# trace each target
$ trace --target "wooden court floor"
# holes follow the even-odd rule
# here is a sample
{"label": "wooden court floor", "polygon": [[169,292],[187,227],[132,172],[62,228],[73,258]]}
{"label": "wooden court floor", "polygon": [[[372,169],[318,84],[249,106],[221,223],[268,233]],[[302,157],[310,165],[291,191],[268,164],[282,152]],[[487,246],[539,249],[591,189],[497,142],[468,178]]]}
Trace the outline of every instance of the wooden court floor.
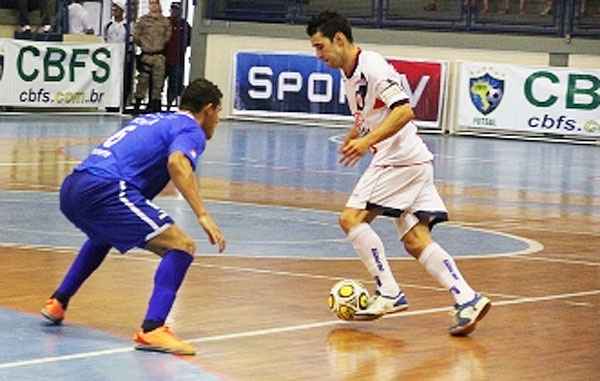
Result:
{"label": "wooden court floor", "polygon": [[[600,373],[600,197],[595,192],[567,193],[494,185],[460,183],[448,180],[436,182],[453,220],[464,226],[511,234],[539,242],[544,249],[529,255],[456,259],[461,271],[474,288],[490,296],[495,305],[470,338],[452,338],[447,333],[451,299],[414,260],[392,260],[394,273],[410,299],[409,311],[369,323],[345,323],[337,320],[326,308],[327,290],[340,278],[357,278],[373,287],[362,264],[356,260],[335,260],[199,255],[188,274],[169,321],[179,336],[190,340],[199,348],[198,356],[182,359],[224,380],[597,380]],[[111,255],[71,302],[65,324],[93,328],[127,340],[137,328],[145,310],[158,258],[142,252],[125,256]],[[65,153],[65,147],[80,144],[92,145],[102,140],[96,136],[4,136],[0,142],[0,191],[21,192],[54,192],[78,160]],[[0,245],[0,307],[36,315],[44,301],[57,286],[76,253],[69,248],[19,245],[17,232],[11,244]],[[216,176],[201,177],[201,188],[207,199],[336,211],[343,206],[347,193],[249,181]],[[597,159],[587,177],[594,190],[600,187]],[[98,355],[95,373],[100,374],[110,362]],[[224,123],[220,135],[232,127]],[[177,380],[178,374],[170,374],[167,378]]]}

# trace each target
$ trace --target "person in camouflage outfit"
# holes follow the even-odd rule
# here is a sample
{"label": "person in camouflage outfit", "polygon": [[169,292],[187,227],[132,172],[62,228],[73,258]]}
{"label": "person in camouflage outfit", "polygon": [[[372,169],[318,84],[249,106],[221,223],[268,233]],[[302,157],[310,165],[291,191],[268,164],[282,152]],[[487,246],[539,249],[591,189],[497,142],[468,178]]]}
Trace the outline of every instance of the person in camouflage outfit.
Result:
{"label": "person in camouflage outfit", "polygon": [[139,107],[147,92],[150,84],[150,76],[152,76],[152,86],[147,111],[152,112],[157,112],[161,110],[161,96],[165,73],[165,47],[171,36],[171,28],[169,19],[162,15],[161,5],[159,0],[149,0],[150,12],[139,19],[134,28],[133,39],[134,43],[140,47],[142,51],[141,55],[138,59],[137,66],[138,74],[135,92],[136,104],[136,111],[139,111]]}

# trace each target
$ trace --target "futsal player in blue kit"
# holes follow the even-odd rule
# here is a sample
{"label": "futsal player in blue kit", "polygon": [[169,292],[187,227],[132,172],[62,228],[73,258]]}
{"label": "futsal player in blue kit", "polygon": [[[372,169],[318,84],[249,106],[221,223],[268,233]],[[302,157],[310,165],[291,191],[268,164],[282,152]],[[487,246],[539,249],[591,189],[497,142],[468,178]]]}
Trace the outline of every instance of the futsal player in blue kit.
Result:
{"label": "futsal player in blue kit", "polygon": [[176,225],[169,215],[151,201],[171,180],[189,204],[210,242],[222,252],[225,247],[224,237],[220,229],[206,209],[199,191],[195,171],[198,159],[218,125],[222,94],[216,85],[205,79],[197,79],[186,88],[181,99],[180,112],[172,114],[148,114],[136,118],[97,147],[63,182],[60,193],[60,208],[64,215],[88,237],[60,285],[47,302],[41,314],[55,324],[60,324],[64,318],[69,301],[88,277],[98,268],[112,247],[124,253],[135,247],[147,249],[163,257],[154,276],[154,287],[141,329],[134,337],[137,349],[188,355],[195,355],[195,347],[176,337],[165,324],[178,290],[193,259],[196,249],[193,239]]}

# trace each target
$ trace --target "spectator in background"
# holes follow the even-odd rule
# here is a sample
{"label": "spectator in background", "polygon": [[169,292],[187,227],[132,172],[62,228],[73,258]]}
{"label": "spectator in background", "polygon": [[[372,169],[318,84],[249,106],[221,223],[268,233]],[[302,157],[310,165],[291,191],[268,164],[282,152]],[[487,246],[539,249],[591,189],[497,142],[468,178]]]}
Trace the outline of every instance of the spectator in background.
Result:
{"label": "spectator in background", "polygon": [[111,8],[112,19],[106,26],[103,34],[105,42],[112,43],[125,43],[126,39],[127,31],[127,26],[126,21],[124,17],[125,13],[125,0],[113,0]]}
{"label": "spectator in background", "polygon": [[[587,0],[580,0],[579,3],[579,14],[578,12],[579,17],[588,16],[596,17],[600,17],[600,1],[595,2],[598,4],[595,12],[591,11],[589,1]],[[546,0],[544,10],[541,15],[552,15],[552,8],[553,0]]]}
{"label": "spectator in background", "polygon": [[103,30],[102,26],[101,21],[102,4],[103,0],[84,0],[80,3],[86,11],[88,15],[88,20],[91,27],[98,35],[102,35],[101,34]]}
{"label": "spectator in background", "polygon": [[47,33],[52,30],[56,13],[56,1],[54,0],[43,1],[17,0],[17,6],[20,28],[20,32],[31,32],[31,27],[29,19],[29,11],[31,11],[36,3],[39,5],[41,17],[41,24],[37,32]]}
{"label": "spectator in background", "polygon": [[595,13],[590,10],[591,7],[586,7],[587,0],[581,0],[580,7],[580,16],[589,16],[600,17],[600,2],[596,1],[596,9]]}
{"label": "spectator in background", "polygon": [[168,79],[167,98],[167,112],[181,94],[183,90],[184,80],[184,67],[185,53],[188,46],[190,46],[191,31],[191,27],[182,16],[181,2],[176,1],[171,3],[171,13],[169,18],[171,29],[171,38],[167,44],[166,55],[166,74]]}
{"label": "spectator in background", "polygon": [[[545,0],[544,5],[543,11],[539,15],[545,16],[552,15],[553,11],[553,0]],[[589,7],[587,7],[587,0],[580,0],[579,5],[579,15],[582,16],[589,15],[592,13],[590,12],[589,11]],[[600,16],[600,7],[599,7],[596,12],[595,16]]]}
{"label": "spectator in background", "polygon": [[[511,0],[505,0],[503,1],[503,5],[502,7],[498,6],[498,13],[501,14],[509,14],[510,12],[510,6]],[[489,13],[489,0],[482,0],[482,6],[478,13],[481,15],[485,15]],[[526,0],[520,0],[519,5],[519,14],[524,15],[525,13],[525,8]]]}
{"label": "spectator in background", "polygon": [[[426,5],[422,8],[426,11],[439,11],[440,9],[440,0],[432,0],[431,2]],[[463,0],[463,5],[464,9],[467,9],[474,0]]]}
{"label": "spectator in background", "polygon": [[[553,0],[545,0],[543,9],[540,15],[545,16],[551,15],[552,14]],[[581,0],[583,4],[585,1],[585,0]]]}
{"label": "spectator in background", "polygon": [[[125,17],[126,5],[125,0],[113,0],[111,7],[112,20],[107,23],[103,34],[105,42],[112,43],[125,44],[127,37],[127,32],[129,28]],[[126,60],[124,67],[123,78],[123,98],[129,102],[128,99],[131,93],[133,78],[133,64],[128,64]],[[111,111],[118,111],[116,110],[108,110]]]}
{"label": "spectator in background", "polygon": [[[499,13],[504,14],[509,14],[510,12],[510,0],[504,0],[504,7],[500,9],[499,8]],[[520,0],[519,3],[519,14],[523,15],[526,13],[525,10],[525,6],[526,0]],[[487,3],[488,0],[484,0],[484,3]],[[483,6],[487,8],[485,5]],[[550,0],[550,2],[551,4],[551,0]]]}
{"label": "spectator in background", "polygon": [[431,2],[424,6],[424,10],[429,11],[438,11],[440,8],[439,0],[432,0]]}
{"label": "spectator in background", "polygon": [[69,20],[69,33],[74,34],[94,34],[93,28],[89,20],[89,16],[87,12],[82,5],[82,0],[72,0],[71,4],[68,6]]}
{"label": "spectator in background", "polygon": [[152,79],[152,86],[150,94],[147,112],[159,112],[161,109],[162,88],[164,83],[165,71],[165,51],[166,45],[171,36],[171,26],[168,18],[163,16],[159,0],[149,0],[150,12],[139,19],[134,28],[133,39],[134,43],[139,46],[142,51],[141,55],[138,60],[138,64],[137,68],[138,72],[137,83],[135,91],[135,112],[139,112],[140,103],[145,97],[150,85],[150,75]]}
{"label": "spectator in background", "polygon": [[[440,0],[433,0],[423,8],[427,11],[438,11],[440,8]],[[506,14],[510,13],[510,0],[503,0],[503,7],[498,7],[498,13],[502,14]],[[480,15],[485,15],[489,13],[489,0],[481,0],[482,7],[478,10]],[[465,9],[469,8],[470,6],[474,6],[478,2],[475,0],[464,0],[463,5]],[[520,0],[519,11],[520,14],[525,14],[525,6],[526,0]],[[550,10],[551,8],[552,0],[545,0],[550,3]]]}
{"label": "spectator in background", "polygon": [[[481,15],[485,15],[489,13],[489,1],[487,0],[482,0],[482,7],[479,11],[480,16]],[[510,0],[505,0],[508,1]]]}

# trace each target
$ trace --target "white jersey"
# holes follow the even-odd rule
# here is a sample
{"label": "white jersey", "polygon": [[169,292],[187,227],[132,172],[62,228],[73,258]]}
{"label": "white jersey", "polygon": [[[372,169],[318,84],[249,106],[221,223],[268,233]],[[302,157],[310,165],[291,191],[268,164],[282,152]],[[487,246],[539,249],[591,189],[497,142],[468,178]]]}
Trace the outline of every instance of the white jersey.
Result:
{"label": "white jersey", "polygon": [[[358,57],[358,63],[351,77],[347,78],[342,69],[342,75],[346,97],[351,111],[355,119],[355,126],[362,137],[377,128],[390,112],[390,107],[397,102],[407,102],[409,98],[403,87],[400,74],[378,53],[370,51],[360,51]],[[414,123],[409,122],[398,133],[380,142],[373,147],[375,152],[371,165],[381,166],[386,165],[405,166],[432,161],[433,156],[421,139],[417,134],[417,129]]]}
{"label": "white jersey", "polygon": [[104,36],[105,42],[110,43],[124,43],[126,39],[126,31],[125,20],[120,21],[113,20],[106,25]]}
{"label": "white jersey", "polygon": [[83,34],[88,30],[93,29],[93,27],[89,20],[89,16],[85,8],[81,4],[77,3],[73,3],[68,6],[69,28],[69,33],[74,34]]}

